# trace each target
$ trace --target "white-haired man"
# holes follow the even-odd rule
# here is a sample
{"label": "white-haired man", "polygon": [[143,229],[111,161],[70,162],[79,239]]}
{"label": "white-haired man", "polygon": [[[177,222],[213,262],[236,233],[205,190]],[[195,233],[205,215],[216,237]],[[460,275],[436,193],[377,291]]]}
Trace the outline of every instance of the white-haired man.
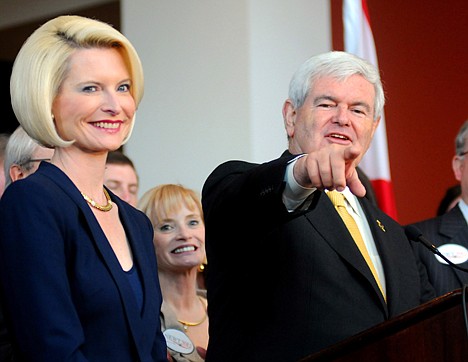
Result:
{"label": "white-haired man", "polygon": [[358,175],[357,166],[368,148],[379,122],[385,100],[378,70],[361,59],[344,52],[330,52],[309,58],[291,79],[289,96],[282,109],[289,145],[288,150],[278,159],[258,165],[239,161],[230,161],[218,167],[205,182],[202,196],[206,224],[207,274],[210,326],[210,338],[206,361],[260,361],[277,362],[295,361],[406,311],[433,297],[434,293],[426,278],[421,275],[402,227],[364,198],[366,191]]}

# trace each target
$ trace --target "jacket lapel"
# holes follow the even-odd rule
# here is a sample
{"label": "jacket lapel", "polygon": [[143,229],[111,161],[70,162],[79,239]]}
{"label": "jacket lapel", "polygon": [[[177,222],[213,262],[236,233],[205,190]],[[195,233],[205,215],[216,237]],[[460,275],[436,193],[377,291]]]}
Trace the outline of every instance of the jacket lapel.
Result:
{"label": "jacket lapel", "polygon": [[317,231],[330,246],[344,260],[353,268],[358,272],[363,275],[374,290],[381,302],[381,304],[387,314],[386,304],[370,269],[354,241],[346,226],[337,212],[329,199],[324,192],[318,191],[314,191],[314,197],[315,199],[306,215],[307,219]]}
{"label": "jacket lapel", "polygon": [[378,210],[371,206],[369,200],[362,198],[358,198],[366,216],[369,227],[382,263],[382,266],[384,271],[386,284],[387,305],[392,308],[392,301],[399,300],[400,288],[400,279],[399,274],[401,270],[395,266],[395,258],[405,258],[405,254],[400,256],[401,252],[393,239],[394,235],[394,230],[388,233],[387,226],[382,223],[383,216]]}
{"label": "jacket lapel", "polygon": [[[73,192],[70,195],[81,210],[85,218],[91,234],[91,238],[102,257],[102,259],[108,270],[119,292],[120,296],[134,340],[136,344],[141,341],[140,334],[143,329],[142,319],[139,310],[133,291],[123,270],[104,233],[100,227],[92,211],[77,189]],[[124,221],[128,218],[123,211],[122,203],[117,201],[115,196],[109,191],[112,200],[119,208],[119,213]],[[132,231],[129,232],[127,222],[123,221],[127,233],[127,237],[132,247],[132,251],[134,254],[132,240],[134,240],[134,236]],[[141,350],[141,346],[137,346],[137,350]],[[145,284],[142,283],[143,289]]]}
{"label": "jacket lapel", "polygon": [[[431,240],[435,245],[439,246],[446,243],[445,241],[448,240],[448,243],[458,244],[468,249],[468,225],[463,215],[458,206],[457,206],[442,216],[438,232],[441,236],[442,242],[439,240]],[[460,283],[461,286],[467,283],[467,276],[466,272],[450,267],[453,272]],[[465,268],[468,262],[464,262],[461,266]]]}
{"label": "jacket lapel", "polygon": [[[160,319],[153,316],[159,316],[159,307],[162,300],[161,294],[157,295],[157,290],[154,286],[157,282],[158,278],[157,273],[157,264],[154,250],[152,243],[136,242],[134,240],[143,240],[146,238],[152,238],[152,227],[150,221],[147,220],[148,233],[142,233],[141,220],[134,220],[133,216],[127,212],[129,205],[123,205],[124,202],[117,198],[113,195],[119,208],[119,213],[130,244],[131,245],[135,267],[138,266],[144,297],[143,308],[141,315],[138,311],[134,298],[130,300],[126,299],[124,302],[132,332],[141,345],[139,350],[143,350],[145,346],[152,346],[152,343],[145,342],[149,339],[154,339],[154,334],[149,332],[154,331],[158,328],[156,325]],[[129,283],[125,279],[125,293],[129,293],[133,294],[129,288]],[[135,228],[134,225],[140,225],[140,228]]]}
{"label": "jacket lapel", "polygon": [[468,225],[463,215],[458,206],[456,206],[446,214],[441,217],[441,221],[440,226],[438,231],[441,235],[450,239],[454,239],[465,240],[465,242],[460,244],[468,248],[468,235],[467,231]]}

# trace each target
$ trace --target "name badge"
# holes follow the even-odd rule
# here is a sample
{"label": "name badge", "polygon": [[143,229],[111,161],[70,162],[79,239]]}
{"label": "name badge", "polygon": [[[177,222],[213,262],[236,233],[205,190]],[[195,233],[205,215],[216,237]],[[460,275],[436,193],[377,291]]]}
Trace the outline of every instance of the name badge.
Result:
{"label": "name badge", "polygon": [[[437,248],[443,255],[454,264],[460,264],[466,262],[468,259],[468,249],[458,244],[444,244]],[[449,264],[444,260],[440,256],[436,255],[438,261],[443,264]]]}
{"label": "name badge", "polygon": [[166,340],[167,347],[176,352],[184,354],[191,354],[194,350],[194,346],[192,342],[186,334],[176,329],[166,329],[163,333]]}

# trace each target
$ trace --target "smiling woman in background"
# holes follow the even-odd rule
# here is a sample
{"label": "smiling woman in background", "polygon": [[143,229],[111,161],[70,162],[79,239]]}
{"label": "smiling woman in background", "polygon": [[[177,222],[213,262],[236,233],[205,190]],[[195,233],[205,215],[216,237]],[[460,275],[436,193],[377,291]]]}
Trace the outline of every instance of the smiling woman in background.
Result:
{"label": "smiling woman in background", "polygon": [[161,310],[161,323],[170,353],[174,361],[187,361],[194,362],[203,361],[208,342],[208,331],[207,302],[203,291],[197,290],[197,281],[198,269],[205,259],[205,231],[201,203],[195,192],[180,185],[166,184],[154,188],[145,193],[138,204],[140,209],[149,217],[153,224],[155,232],[154,237],[154,242],[158,263],[160,283],[164,300]]}
{"label": "smiling woman in background", "polygon": [[145,215],[117,198],[103,186],[105,163],[108,152],[119,148],[129,137],[134,124],[135,110],[143,95],[143,77],[141,64],[135,49],[123,35],[108,25],[98,21],[76,16],[62,16],[49,21],[34,32],[22,47],[14,64],[11,81],[12,105],[18,120],[28,134],[39,143],[56,149],[50,163],[42,162],[36,173],[9,186],[0,202],[0,265],[1,285],[6,317],[18,361],[166,361],[166,348],[158,316],[162,299],[157,274],[157,266],[152,242],[153,232],[151,224]]}

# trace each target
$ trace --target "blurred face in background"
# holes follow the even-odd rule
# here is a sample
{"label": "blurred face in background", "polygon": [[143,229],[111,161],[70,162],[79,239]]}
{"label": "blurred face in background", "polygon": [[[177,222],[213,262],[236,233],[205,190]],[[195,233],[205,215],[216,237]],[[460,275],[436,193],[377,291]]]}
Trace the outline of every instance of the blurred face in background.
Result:
{"label": "blurred face in background", "polygon": [[197,269],[200,264],[202,264],[205,258],[205,229],[203,221],[199,211],[188,209],[184,204],[178,211],[167,215],[154,225],[154,242],[159,269],[177,272],[183,272],[188,270]]}
{"label": "blurred face in background", "polygon": [[30,161],[29,169],[26,171],[25,169],[25,177],[28,176],[36,171],[42,161],[50,161],[54,153],[54,150],[52,149],[41,146],[37,146],[37,147],[34,152]]}
{"label": "blurred face in background", "polygon": [[115,194],[123,200],[135,207],[136,207],[138,200],[138,190],[139,188],[138,177],[134,168],[126,164],[106,164],[106,168],[104,176],[104,184]]}
{"label": "blurred face in background", "polygon": [[[457,155],[453,157],[452,166],[455,177],[460,183],[461,187],[461,197],[465,203],[468,203],[468,153],[460,157]],[[465,140],[465,144],[468,144],[467,140]],[[468,150],[464,150],[463,152],[467,152]]]}
{"label": "blurred face in background", "polygon": [[0,160],[0,197],[1,197],[4,191],[5,187],[5,180],[4,165],[4,161],[2,160]]}

